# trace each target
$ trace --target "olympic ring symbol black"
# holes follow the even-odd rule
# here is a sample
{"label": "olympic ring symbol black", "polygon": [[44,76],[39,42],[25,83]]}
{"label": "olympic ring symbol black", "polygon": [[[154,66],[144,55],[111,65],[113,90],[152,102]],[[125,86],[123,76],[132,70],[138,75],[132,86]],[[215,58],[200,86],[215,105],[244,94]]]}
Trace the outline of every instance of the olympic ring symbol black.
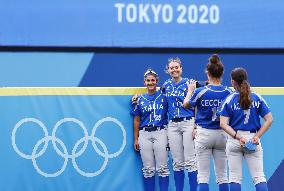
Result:
{"label": "olympic ring symbol black", "polygon": [[[41,175],[47,177],[56,177],[60,175],[66,168],[69,159],[71,159],[74,168],[77,172],[83,176],[88,177],[92,177],[97,176],[102,173],[105,169],[108,163],[109,159],[114,158],[120,155],[124,149],[126,144],[126,131],[124,127],[120,121],[115,118],[110,117],[106,117],[96,122],[93,128],[90,137],[84,124],[79,120],[75,118],[64,118],[58,121],[55,125],[51,137],[48,133],[47,127],[39,120],[35,118],[25,118],[17,122],[12,132],[12,145],[16,153],[23,158],[32,160],[33,165],[37,172]],[[23,124],[29,122],[35,123],[40,126],[44,133],[44,137],[37,141],[30,155],[21,152],[16,144],[16,135],[17,131]],[[99,138],[95,137],[95,133],[98,127],[105,122],[112,122],[120,127],[123,135],[123,139],[122,144],[118,151],[110,154],[106,146]],[[66,122],[72,122],[78,124],[83,131],[84,132],[84,136],[76,142],[72,150],[71,154],[68,153],[66,146],[60,139],[56,137],[56,132],[59,127]],[[44,154],[48,146],[49,141],[51,141],[53,147],[58,155],[65,159],[61,169],[53,173],[47,173],[42,171],[37,164],[36,159]],[[104,161],[100,169],[94,172],[86,172],[80,169],[76,161],[76,158],[82,155],[86,149],[90,140],[94,149],[100,156],[104,158]],[[82,142],[83,144],[82,148],[77,152],[78,147]],[[44,145],[40,151],[38,151],[39,146],[44,143]],[[103,151],[98,148],[96,142],[100,145]],[[63,151],[63,152],[58,148],[57,144],[59,144]]]}

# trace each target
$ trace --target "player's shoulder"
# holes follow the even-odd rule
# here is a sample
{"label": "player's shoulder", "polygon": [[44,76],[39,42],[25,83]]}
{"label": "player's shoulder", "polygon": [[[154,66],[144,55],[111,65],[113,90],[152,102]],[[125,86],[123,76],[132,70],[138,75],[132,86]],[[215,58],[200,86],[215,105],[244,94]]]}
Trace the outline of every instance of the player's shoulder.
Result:
{"label": "player's shoulder", "polygon": [[230,87],[222,85],[223,88],[225,92],[229,93],[227,94],[232,94],[234,92]]}
{"label": "player's shoulder", "polygon": [[195,89],[195,93],[197,94],[201,92],[205,92],[204,93],[210,89],[206,86],[201,86],[203,87],[199,87]]}
{"label": "player's shoulder", "polygon": [[222,85],[214,86],[209,84],[205,86],[204,87],[213,92],[219,92],[217,93],[224,92],[229,94],[233,92],[230,88],[221,84]]}
{"label": "player's shoulder", "polygon": [[175,85],[180,89],[182,89],[186,90],[190,82],[191,81],[187,78],[182,78],[180,82],[177,82],[179,83]]}
{"label": "player's shoulder", "polygon": [[233,93],[234,92],[232,88],[227,86],[226,85],[226,90],[231,93]]}
{"label": "player's shoulder", "polygon": [[165,95],[163,90],[162,89],[158,89],[160,90],[157,90],[157,95],[160,96],[164,97]]}
{"label": "player's shoulder", "polygon": [[194,80],[186,77],[183,77],[182,80],[186,82],[187,82],[191,80]]}
{"label": "player's shoulder", "polygon": [[192,98],[194,98],[194,100],[196,100],[202,97],[208,90],[208,87],[207,89],[204,85],[203,87],[196,88],[193,93]]}
{"label": "player's shoulder", "polygon": [[224,103],[228,103],[227,104],[234,101],[235,99],[233,98],[236,98],[239,94],[239,93],[235,91],[231,93],[225,98]]}
{"label": "player's shoulder", "polygon": [[191,80],[194,80],[192,79],[186,78],[182,78],[181,83],[183,84],[187,84],[191,82]]}
{"label": "player's shoulder", "polygon": [[263,97],[259,94],[255,92],[252,91],[251,94],[252,99],[255,100],[263,100]]}
{"label": "player's shoulder", "polygon": [[143,93],[145,94],[141,94],[137,97],[137,101],[138,103],[142,101],[142,100],[146,100],[147,98],[147,93]]}
{"label": "player's shoulder", "polygon": [[164,90],[163,92],[160,88],[159,90],[157,90],[154,97],[156,98],[161,97],[161,98],[165,96]]}
{"label": "player's shoulder", "polygon": [[164,83],[163,85],[172,84],[172,79],[167,79]]}
{"label": "player's shoulder", "polygon": [[166,101],[167,97],[163,91],[162,90],[158,90],[160,91],[157,91],[157,97],[159,101],[160,99],[163,103],[165,99]]}
{"label": "player's shoulder", "polygon": [[163,84],[162,87],[164,87],[164,88],[172,84],[172,80],[171,79],[167,79]]}

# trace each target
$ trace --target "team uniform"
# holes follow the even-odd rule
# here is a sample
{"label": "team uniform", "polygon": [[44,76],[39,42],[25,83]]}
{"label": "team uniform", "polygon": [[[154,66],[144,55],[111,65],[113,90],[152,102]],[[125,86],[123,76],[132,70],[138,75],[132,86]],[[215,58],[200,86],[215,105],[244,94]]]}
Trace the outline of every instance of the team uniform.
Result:
{"label": "team uniform", "polygon": [[189,183],[192,191],[196,190],[196,185],[197,167],[196,156],[194,148],[194,142],[192,136],[194,125],[194,108],[186,109],[183,106],[183,101],[188,91],[188,87],[189,79],[183,77],[180,82],[176,83],[171,79],[167,80],[162,87],[162,91],[164,91],[167,98],[168,104],[168,118],[169,116],[168,133],[169,143],[173,160],[173,166],[174,174],[176,189],[178,191],[183,190],[184,184],[184,169],[188,170],[189,179]]}
{"label": "team uniform", "polygon": [[[256,132],[260,129],[261,125],[259,116],[263,117],[271,111],[263,98],[259,95],[255,93],[251,92],[252,104],[249,109],[245,110],[242,109],[239,104],[239,92],[235,92],[228,96],[225,100],[220,109],[219,114],[222,116],[229,117],[229,125],[240,135],[248,140],[250,140],[254,137]],[[227,154],[229,163],[229,182],[234,183],[241,184],[242,180],[242,162],[243,156],[247,162],[248,167],[253,179],[254,184],[256,185],[260,183],[267,182],[263,170],[263,151],[260,142],[257,146],[255,151],[249,151],[240,145],[239,141],[230,136],[229,136],[226,149]]]}
{"label": "team uniform", "polygon": [[226,149],[227,134],[220,128],[220,121],[218,116],[217,118],[217,109],[228,95],[233,92],[227,87],[222,85],[217,86],[211,85],[206,86],[195,89],[189,101],[190,106],[198,108],[197,109],[195,122],[197,127],[197,135],[195,141],[195,147],[197,156],[198,172],[197,178],[199,185],[200,190],[209,190],[210,161],[211,156],[213,156],[214,166],[217,184],[219,184],[219,191],[228,190],[227,164]]}
{"label": "team uniform", "polygon": [[168,177],[170,173],[168,166],[168,155],[167,146],[168,142],[167,133],[167,125],[168,121],[167,112],[167,103],[166,98],[161,91],[157,91],[154,95],[144,94],[139,97],[137,103],[134,110],[134,115],[140,117],[139,132],[138,142],[140,147],[140,152],[143,164],[143,173],[145,180],[149,181],[152,186],[151,190],[155,190],[155,171],[157,171],[159,176],[160,188],[161,191],[166,191],[168,188]]}

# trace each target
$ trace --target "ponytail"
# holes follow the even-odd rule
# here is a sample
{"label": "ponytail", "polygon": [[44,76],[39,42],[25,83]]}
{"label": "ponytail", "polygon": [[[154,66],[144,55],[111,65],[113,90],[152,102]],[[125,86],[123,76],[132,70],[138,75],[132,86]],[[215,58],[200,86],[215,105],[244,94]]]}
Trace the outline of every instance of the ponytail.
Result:
{"label": "ponytail", "polygon": [[252,103],[250,86],[247,80],[248,78],[248,76],[246,70],[243,68],[236,68],[232,70],[231,75],[232,80],[234,80],[238,85],[237,89],[240,93],[239,103],[242,109],[245,110],[249,109]]}
{"label": "ponytail", "polygon": [[242,109],[245,110],[249,109],[252,103],[252,100],[250,95],[251,91],[250,92],[250,87],[249,83],[245,80],[241,83],[240,88],[240,95],[239,102]]}

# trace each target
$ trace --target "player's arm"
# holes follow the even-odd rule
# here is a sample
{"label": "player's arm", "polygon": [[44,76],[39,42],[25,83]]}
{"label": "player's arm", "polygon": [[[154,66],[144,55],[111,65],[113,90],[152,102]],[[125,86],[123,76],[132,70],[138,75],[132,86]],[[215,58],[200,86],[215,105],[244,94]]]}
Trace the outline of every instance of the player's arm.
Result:
{"label": "player's arm", "polygon": [[238,140],[239,140],[240,144],[243,146],[247,141],[247,140],[238,134],[236,133],[238,132],[234,130],[229,124],[229,119],[231,118],[224,116],[220,116],[220,127],[227,133],[234,138]]}
{"label": "player's arm", "polygon": [[253,143],[257,144],[259,142],[259,138],[267,131],[272,124],[273,120],[273,118],[271,112],[267,113],[264,117],[263,116],[264,122],[261,127],[255,135],[253,139],[252,138]]}
{"label": "player's arm", "polygon": [[195,80],[191,80],[189,84],[188,85],[188,92],[183,102],[184,109],[185,108],[190,108],[190,104],[189,101],[191,96],[193,92],[196,88],[196,82]]}
{"label": "player's arm", "polygon": [[[194,128],[192,132],[192,138],[195,139],[197,135],[197,126],[198,125],[194,124]],[[195,119],[196,119],[197,113],[197,107],[194,108],[195,113],[194,117],[195,115]]]}
{"label": "player's arm", "polygon": [[139,132],[140,116],[135,116],[134,119],[134,124],[133,122],[134,126],[134,149],[137,151],[139,151],[139,147],[138,140]]}

